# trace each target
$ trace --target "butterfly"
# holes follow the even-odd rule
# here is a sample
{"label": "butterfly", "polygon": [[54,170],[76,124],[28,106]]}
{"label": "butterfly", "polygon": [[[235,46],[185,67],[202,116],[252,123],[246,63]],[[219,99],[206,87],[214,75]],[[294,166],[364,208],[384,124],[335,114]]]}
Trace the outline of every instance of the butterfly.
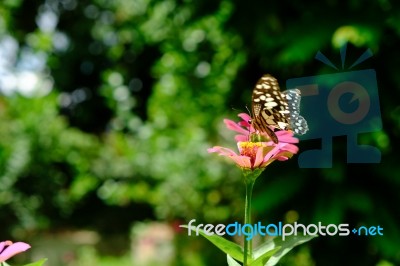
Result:
{"label": "butterfly", "polygon": [[279,143],[278,138],[275,133],[275,129],[280,130],[293,130],[295,134],[302,135],[308,131],[308,126],[306,120],[300,114],[300,107],[301,91],[296,89],[287,90],[281,93],[277,79],[267,73],[259,79],[254,88],[252,96],[252,116],[251,123],[255,129],[260,133],[266,133],[275,144]]}

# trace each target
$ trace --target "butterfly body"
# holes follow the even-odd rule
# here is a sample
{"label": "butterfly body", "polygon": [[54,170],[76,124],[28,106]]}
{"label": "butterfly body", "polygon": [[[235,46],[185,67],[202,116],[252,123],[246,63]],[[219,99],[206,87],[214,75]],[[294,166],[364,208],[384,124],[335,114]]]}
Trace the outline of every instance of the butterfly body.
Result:
{"label": "butterfly body", "polygon": [[300,103],[300,92],[298,89],[288,90],[284,92],[281,92],[277,80],[272,76],[267,74],[260,78],[254,88],[252,96],[252,118],[251,122],[255,130],[261,133],[266,133],[274,143],[279,143],[278,138],[274,132],[276,130],[293,130],[295,133],[300,135],[305,133],[308,129],[307,123],[303,117],[299,115]]}

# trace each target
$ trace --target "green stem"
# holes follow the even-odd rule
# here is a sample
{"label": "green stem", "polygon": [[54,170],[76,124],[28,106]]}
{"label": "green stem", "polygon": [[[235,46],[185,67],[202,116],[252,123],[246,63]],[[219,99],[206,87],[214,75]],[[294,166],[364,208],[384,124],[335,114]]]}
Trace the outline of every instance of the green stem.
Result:
{"label": "green stem", "polygon": [[[245,181],[246,190],[245,207],[245,211],[244,222],[245,226],[247,224],[251,225],[251,202],[252,192],[255,181],[255,179],[251,178],[246,178]],[[248,261],[251,262],[252,258],[252,238],[249,240],[247,240],[247,236],[244,236],[244,254],[243,265],[246,266],[248,265]],[[246,233],[251,233],[251,232],[250,228],[246,227]]]}

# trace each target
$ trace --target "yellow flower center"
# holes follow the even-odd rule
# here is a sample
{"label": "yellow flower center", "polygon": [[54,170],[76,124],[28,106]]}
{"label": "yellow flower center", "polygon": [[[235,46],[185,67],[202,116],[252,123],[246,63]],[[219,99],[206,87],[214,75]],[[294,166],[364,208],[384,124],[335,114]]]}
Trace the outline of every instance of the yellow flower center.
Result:
{"label": "yellow flower center", "polygon": [[257,152],[259,148],[265,146],[262,142],[242,142],[239,144],[241,149],[240,155],[245,156],[252,158],[250,159],[254,159],[256,156]]}

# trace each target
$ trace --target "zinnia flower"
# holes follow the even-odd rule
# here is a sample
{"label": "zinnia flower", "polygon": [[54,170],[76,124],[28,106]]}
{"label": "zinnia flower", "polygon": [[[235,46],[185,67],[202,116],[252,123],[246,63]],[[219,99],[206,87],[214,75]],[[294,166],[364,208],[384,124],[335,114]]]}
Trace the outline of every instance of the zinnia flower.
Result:
{"label": "zinnia flower", "polygon": [[[241,141],[250,141],[251,135],[256,134],[256,130],[254,128],[249,122],[251,118],[248,114],[244,113],[237,114],[242,120],[238,122],[233,121],[228,119],[224,119],[225,126],[229,129],[237,132],[241,134],[235,136],[235,140],[238,142]],[[298,143],[299,141],[297,138],[293,137],[293,133],[289,131],[281,130],[274,133],[277,135],[279,143],[283,142],[284,143]],[[266,134],[262,134],[264,138],[270,141],[268,136]]]}
{"label": "zinnia flower", "polygon": [[[279,131],[275,132],[278,139],[278,143],[274,143],[266,134],[261,134],[255,131],[253,127],[249,122],[251,118],[249,115],[243,113],[238,115],[242,119],[239,123],[227,119],[223,119],[228,129],[240,133],[234,137],[237,141],[238,153],[228,148],[218,146],[208,149],[210,153],[215,152],[232,159],[241,169],[243,173],[246,194],[245,198],[244,225],[251,225],[251,200],[252,192],[255,182],[258,177],[264,170],[267,166],[276,160],[286,160],[298,152],[298,147],[293,143],[299,143],[298,139],[293,137],[293,132],[289,131]],[[255,257],[253,256],[252,243],[251,239],[245,237],[243,251],[243,265],[250,265],[247,263],[255,262]],[[257,261],[270,251],[267,252],[257,258]],[[246,232],[250,234],[250,229],[246,228]]]}
{"label": "zinnia flower", "polygon": [[20,253],[25,251],[31,247],[29,244],[22,242],[18,242],[14,243],[11,241],[2,241],[4,242],[0,242],[0,263],[1,263],[7,260],[13,256]]}
{"label": "zinnia flower", "polygon": [[231,120],[223,119],[228,129],[241,133],[235,136],[239,153],[237,153],[228,148],[218,146],[208,149],[209,153],[216,152],[223,156],[226,156],[231,159],[243,170],[249,171],[262,170],[271,163],[276,160],[284,161],[288,159],[298,152],[298,147],[291,143],[298,143],[298,139],[293,137],[293,133],[289,131],[278,131],[276,132],[279,142],[277,145],[270,140],[262,141],[252,141],[253,136],[257,135],[253,127],[249,124],[250,116],[243,113],[238,115],[243,120],[237,123]]}

